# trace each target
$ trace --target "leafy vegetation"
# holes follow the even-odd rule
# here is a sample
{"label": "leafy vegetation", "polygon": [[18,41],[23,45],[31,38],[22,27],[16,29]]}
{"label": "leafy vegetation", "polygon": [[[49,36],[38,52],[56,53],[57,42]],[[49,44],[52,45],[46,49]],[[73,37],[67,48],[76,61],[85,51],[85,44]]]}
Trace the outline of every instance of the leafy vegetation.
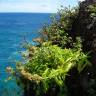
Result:
{"label": "leafy vegetation", "polygon": [[[28,44],[25,46],[27,51],[27,56],[24,52],[22,56],[24,57],[25,62],[18,62],[16,68],[15,72],[11,71],[17,76],[17,82],[24,86],[23,87],[26,95],[27,96],[70,96],[67,89],[65,82],[66,76],[70,75],[68,73],[71,69],[75,67],[77,70],[79,74],[87,67],[90,63],[88,59],[88,54],[85,54],[82,49],[82,40],[78,36],[74,41],[72,37],[70,37],[70,33],[72,29],[72,25],[74,21],[77,17],[78,13],[78,8],[69,9],[67,8],[63,9],[63,7],[58,13],[55,17],[53,15],[52,20],[52,21],[50,25],[46,25],[42,28],[40,37],[33,40],[36,44],[35,46],[33,45]],[[94,94],[93,90],[90,89],[90,94]],[[93,83],[90,84],[93,86]]]}
{"label": "leafy vegetation", "polygon": [[[65,81],[66,76],[70,69],[75,66],[75,68],[76,66],[79,72],[80,72],[85,68],[88,63],[89,65],[89,61],[87,59],[87,55],[82,52],[83,51],[76,49],[78,48],[69,49],[71,48],[67,49],[66,48],[62,49],[56,45],[53,45],[49,42],[44,42],[41,47],[36,47],[34,50],[33,56],[31,57],[27,63],[21,66],[17,66],[18,68],[16,69],[20,69],[21,74],[26,78],[32,82],[36,82],[37,85],[42,84],[41,88],[43,88],[43,93],[45,93],[49,90],[50,86],[50,83],[51,85],[53,81],[54,82],[56,83],[56,86],[58,86],[60,91],[59,91],[57,95],[60,96],[64,96],[65,94],[65,93],[62,93],[62,89],[64,92],[63,88],[65,85],[64,81]],[[35,96],[40,96],[39,92],[40,91],[40,87],[39,90],[37,87],[36,91],[36,93],[38,89],[38,93],[35,94],[39,94]],[[61,95],[60,95],[61,93],[63,94]]]}
{"label": "leafy vegetation", "polygon": [[50,25],[47,25],[43,26],[41,33],[41,35],[44,41],[49,40],[47,41],[51,41],[53,45],[55,44],[63,48],[66,47],[72,47],[73,45],[72,46],[73,41],[71,37],[68,36],[69,31],[70,32],[72,25],[72,24],[74,20],[77,16],[78,10],[78,8],[69,8],[71,7],[67,8],[63,8],[62,6],[61,10],[59,10],[57,14],[55,15],[57,16],[52,16],[52,21]]}

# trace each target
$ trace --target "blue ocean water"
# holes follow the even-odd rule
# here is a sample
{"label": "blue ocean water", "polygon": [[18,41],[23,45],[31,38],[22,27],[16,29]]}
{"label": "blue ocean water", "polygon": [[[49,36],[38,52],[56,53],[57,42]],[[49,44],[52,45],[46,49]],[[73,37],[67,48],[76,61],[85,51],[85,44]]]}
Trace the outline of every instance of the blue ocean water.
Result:
{"label": "blue ocean water", "polygon": [[50,16],[51,14],[47,13],[49,14],[41,13],[0,13],[0,96],[22,96],[23,89],[22,91],[19,87],[18,85],[17,87],[15,80],[13,80],[5,82],[7,77],[8,77],[8,74],[6,72],[6,67],[9,66],[15,66],[14,60],[19,59],[18,54],[18,50],[21,50],[21,44],[25,37],[30,43],[33,37],[34,38],[38,36],[39,35],[38,30],[42,27],[44,23],[49,23],[50,21]]}

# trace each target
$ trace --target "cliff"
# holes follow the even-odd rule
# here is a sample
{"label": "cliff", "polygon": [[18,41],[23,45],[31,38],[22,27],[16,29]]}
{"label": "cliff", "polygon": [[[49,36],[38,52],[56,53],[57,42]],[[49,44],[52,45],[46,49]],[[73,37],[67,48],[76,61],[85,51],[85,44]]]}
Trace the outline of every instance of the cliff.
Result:
{"label": "cliff", "polygon": [[96,95],[96,91],[95,87],[96,89],[95,83],[96,85],[96,0],[86,0],[82,2],[79,5],[79,11],[77,17],[74,21],[72,25],[72,28],[69,34],[71,35],[74,40],[77,36],[81,37],[83,46],[83,50],[85,53],[88,52],[90,53],[90,58],[89,58],[92,65],[92,66],[84,70],[85,71],[81,73],[83,74],[78,74],[76,70],[74,69],[70,71],[70,75],[67,79],[67,83],[69,90],[72,95],[70,96],[94,96]]}

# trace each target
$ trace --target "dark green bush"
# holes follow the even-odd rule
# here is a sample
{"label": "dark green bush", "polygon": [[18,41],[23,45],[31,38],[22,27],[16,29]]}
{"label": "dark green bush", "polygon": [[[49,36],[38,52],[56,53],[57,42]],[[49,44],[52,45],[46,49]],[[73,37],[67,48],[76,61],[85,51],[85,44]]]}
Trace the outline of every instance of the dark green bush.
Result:
{"label": "dark green bush", "polygon": [[52,21],[50,25],[48,26],[49,25],[45,25],[42,29],[41,33],[42,37],[40,38],[42,38],[46,41],[51,41],[53,45],[54,44],[55,44],[63,48],[65,47],[69,47],[67,48],[74,46],[72,45],[73,41],[71,37],[69,37],[69,34],[71,30],[73,21],[74,21],[77,16],[78,10],[78,8],[72,8],[68,7],[70,8],[61,8],[61,10],[59,10],[57,14],[55,14],[57,15],[52,17]]}

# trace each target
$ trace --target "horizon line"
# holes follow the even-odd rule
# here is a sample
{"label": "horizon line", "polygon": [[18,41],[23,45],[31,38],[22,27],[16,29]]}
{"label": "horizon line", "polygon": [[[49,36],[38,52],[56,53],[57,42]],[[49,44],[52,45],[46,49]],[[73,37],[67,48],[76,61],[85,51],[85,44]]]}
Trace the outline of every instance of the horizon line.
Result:
{"label": "horizon line", "polygon": [[48,14],[57,14],[57,12],[0,12],[1,13],[36,13],[39,14],[37,13],[45,14],[43,13]]}

